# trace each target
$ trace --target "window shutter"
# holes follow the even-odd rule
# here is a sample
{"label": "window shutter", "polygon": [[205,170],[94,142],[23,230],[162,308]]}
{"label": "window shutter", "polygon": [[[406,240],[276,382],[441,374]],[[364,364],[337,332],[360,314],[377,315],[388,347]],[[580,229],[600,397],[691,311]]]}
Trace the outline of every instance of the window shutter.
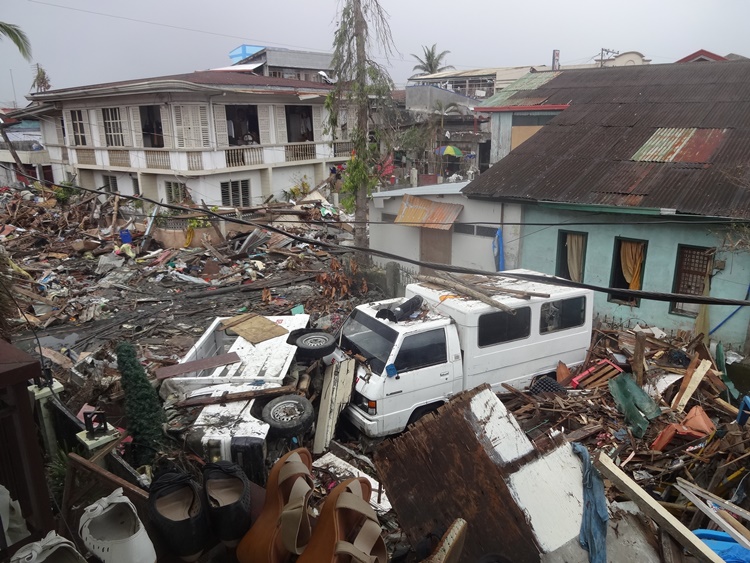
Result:
{"label": "window shutter", "polygon": [[103,147],[107,147],[106,138],[105,127],[104,122],[103,111],[100,107],[100,109],[96,109],[96,117],[98,126],[99,134],[99,142],[100,140],[99,146]]}
{"label": "window shutter", "polygon": [[119,109],[123,140],[123,146],[128,147],[134,147],[132,129],[130,123],[129,108],[125,107],[120,107]]}
{"label": "window shutter", "polygon": [[275,106],[276,136],[276,143],[288,143],[287,128],[285,110],[285,106]]}
{"label": "window shutter", "polygon": [[312,106],[313,141],[321,141],[323,136],[322,110],[322,106]]}
{"label": "window shutter", "polygon": [[231,206],[231,200],[229,188],[229,182],[220,182],[221,195],[222,201],[222,206]]}
{"label": "window shutter", "polygon": [[250,181],[247,179],[241,181],[241,199],[240,206],[250,206]]}
{"label": "window shutter", "polygon": [[85,140],[85,146],[94,146],[93,138],[91,134],[91,129],[90,125],[89,112],[87,109],[82,109],[81,112],[83,120],[83,124]]}
{"label": "window shutter", "polygon": [[171,125],[171,118],[169,108],[169,106],[165,105],[160,105],[160,111],[162,124],[162,130],[164,145],[165,148],[172,148],[173,144],[173,138],[175,134]]}
{"label": "window shutter", "polygon": [[133,127],[132,136],[133,142],[133,146],[139,148],[143,148],[143,141],[142,126],[140,118],[140,107],[131,107],[130,110],[131,119]]}
{"label": "window shutter", "polygon": [[229,146],[225,105],[218,104],[213,106],[214,120],[217,142],[217,146],[222,147]]}
{"label": "window shutter", "polygon": [[272,144],[270,132],[270,105],[258,105],[258,115],[260,139],[260,145]]}
{"label": "window shutter", "polygon": [[[73,146],[72,122],[71,118],[70,111],[64,111],[62,116],[64,127],[64,132],[62,126],[58,124],[58,141],[60,144]],[[67,140],[70,139],[70,142]]]}
{"label": "window shutter", "polygon": [[175,124],[175,132],[176,148],[185,148],[186,144],[185,126],[183,112],[183,106],[176,105],[174,106]]}
{"label": "window shutter", "polygon": [[196,147],[202,147],[206,148],[211,146],[209,131],[209,123],[208,110],[207,106],[200,105],[196,109],[196,121],[195,125],[197,126],[196,137]]}

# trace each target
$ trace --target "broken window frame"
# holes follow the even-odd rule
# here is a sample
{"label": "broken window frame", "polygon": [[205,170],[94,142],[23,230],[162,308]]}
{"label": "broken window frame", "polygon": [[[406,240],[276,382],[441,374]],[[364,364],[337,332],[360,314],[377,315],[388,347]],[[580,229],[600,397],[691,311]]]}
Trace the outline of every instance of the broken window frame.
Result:
{"label": "broken window frame", "polygon": [[586,321],[586,296],[577,296],[569,298],[552,301],[545,301],[541,306],[540,310],[539,333],[543,335],[579,327],[584,325]]}
{"label": "broken window frame", "polygon": [[181,203],[187,198],[187,188],[185,183],[166,181],[164,183],[167,203]]}
{"label": "broken window frame", "polygon": [[[672,291],[674,293],[693,295],[703,295],[705,280],[713,269],[713,258],[716,249],[711,247],[704,247],[688,245],[678,245],[675,261],[674,277]],[[698,316],[700,305],[673,301],[670,305],[670,314],[694,318]],[[694,261],[695,268],[689,268],[685,262]],[[700,283],[697,283],[697,276],[701,276]]]}

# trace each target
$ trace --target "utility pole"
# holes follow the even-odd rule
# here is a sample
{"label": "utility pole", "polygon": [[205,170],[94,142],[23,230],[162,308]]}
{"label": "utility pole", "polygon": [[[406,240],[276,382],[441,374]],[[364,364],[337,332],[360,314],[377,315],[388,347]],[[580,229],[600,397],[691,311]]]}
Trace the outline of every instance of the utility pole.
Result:
{"label": "utility pole", "polygon": [[600,68],[604,68],[604,65],[605,55],[620,55],[619,51],[615,51],[610,49],[605,48],[601,48],[600,63]]}
{"label": "utility pole", "polygon": [[16,94],[14,80],[13,76],[12,69],[9,69],[12,88],[13,94],[13,106],[15,110],[17,107]]}

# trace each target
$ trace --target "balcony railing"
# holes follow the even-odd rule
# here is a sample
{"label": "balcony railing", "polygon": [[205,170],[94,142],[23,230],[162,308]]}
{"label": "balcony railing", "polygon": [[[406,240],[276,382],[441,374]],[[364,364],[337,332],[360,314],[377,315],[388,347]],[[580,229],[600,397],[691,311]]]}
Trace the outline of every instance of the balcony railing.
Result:
{"label": "balcony railing", "polygon": [[131,167],[130,155],[129,151],[123,150],[108,150],[109,162],[110,166],[123,167]]}
{"label": "balcony railing", "polygon": [[147,168],[158,169],[171,169],[170,152],[152,151],[145,151]]}
{"label": "balcony railing", "polygon": [[307,142],[300,143],[292,143],[285,145],[285,161],[289,162],[307,160],[312,160],[316,159],[316,149],[317,145],[315,143]]}
{"label": "balcony railing", "polygon": [[264,162],[262,147],[258,146],[256,147],[246,147],[229,149],[225,150],[226,166],[228,168],[263,164]]}
{"label": "balcony railing", "polygon": [[96,160],[95,151],[92,149],[80,149],[80,148],[76,150],[77,163],[87,165],[97,165]]}
{"label": "balcony railing", "polygon": [[203,157],[202,152],[197,151],[187,152],[188,165],[188,169],[196,171],[203,170]]}
{"label": "balcony railing", "polygon": [[354,143],[351,141],[334,141],[334,157],[350,157],[352,152],[354,148]]}

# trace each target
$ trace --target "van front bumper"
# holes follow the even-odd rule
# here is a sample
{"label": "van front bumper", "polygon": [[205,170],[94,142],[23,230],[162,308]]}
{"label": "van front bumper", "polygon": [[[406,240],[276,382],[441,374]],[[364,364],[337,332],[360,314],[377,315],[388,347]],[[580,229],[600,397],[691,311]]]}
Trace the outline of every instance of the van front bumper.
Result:
{"label": "van front bumper", "polygon": [[369,437],[378,437],[378,426],[377,422],[369,417],[358,408],[350,405],[344,411],[346,416],[361,433]]}

